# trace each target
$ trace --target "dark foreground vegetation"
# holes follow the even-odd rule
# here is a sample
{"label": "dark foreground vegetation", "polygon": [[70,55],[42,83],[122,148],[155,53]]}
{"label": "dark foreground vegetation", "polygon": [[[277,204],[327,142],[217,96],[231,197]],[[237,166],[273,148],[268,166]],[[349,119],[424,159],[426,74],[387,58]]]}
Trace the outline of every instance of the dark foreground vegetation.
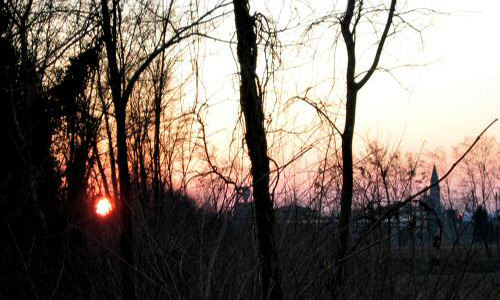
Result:
{"label": "dark foreground vegetation", "polygon": [[[255,229],[252,222],[234,221],[234,216],[212,212],[197,208],[187,199],[177,195],[154,214],[137,213],[134,220],[135,262],[134,275],[138,297],[145,299],[255,299],[260,297],[259,263]],[[491,238],[488,252],[483,243],[442,244],[436,261],[436,249],[417,238],[406,240],[400,246],[396,237],[389,239],[383,227],[358,246],[360,250],[353,253],[348,266],[352,273],[345,286],[350,295],[349,299],[496,299],[500,290],[500,238]],[[81,299],[121,299],[120,260],[118,230],[114,219],[103,220],[89,219],[79,230],[83,235],[80,245],[70,241],[68,235],[60,233],[37,243],[45,243],[49,254],[43,258],[44,268],[41,272],[34,268],[39,250],[33,246],[33,235],[28,231],[25,235],[32,238],[23,243],[22,236],[11,224],[11,238],[7,238],[2,254],[2,297],[6,299],[30,299],[43,296],[44,289],[52,298]],[[295,222],[296,215],[290,214],[288,218],[277,226],[275,235],[282,274],[281,282],[285,299],[329,299],[333,266],[336,255],[333,241],[336,226],[327,219],[301,218],[299,222]],[[418,235],[418,228],[401,228],[402,233]],[[354,232],[361,233],[364,229],[360,228]]]}
{"label": "dark foreground vegetation", "polygon": [[[317,20],[308,20],[307,32],[333,19],[347,51],[343,132],[336,125],[337,116],[306,93],[292,97],[317,111],[318,126],[299,133],[283,129],[271,118],[265,104],[280,69],[282,46],[278,37],[286,29],[277,29],[272,16],[252,12],[247,0],[201,1],[51,0],[44,1],[0,0],[0,139],[3,149],[0,159],[0,299],[458,299],[497,299],[500,291],[499,143],[485,133],[492,123],[474,140],[468,140],[454,149],[452,168],[446,168],[447,158],[439,152],[423,155],[403,152],[370,140],[363,149],[353,149],[356,100],[359,91],[377,69],[387,39],[408,24],[398,11],[397,0],[367,6],[364,1],[346,1],[346,8]],[[217,116],[237,122],[228,145],[217,145],[225,155],[211,145],[207,118],[208,100],[202,100],[203,48],[213,41],[234,47],[238,68],[239,116]],[[356,68],[356,27],[381,20],[374,56],[366,72]],[[106,217],[95,214],[96,201],[104,197],[110,200],[114,208]],[[300,159],[313,151],[317,161],[300,175],[292,171],[308,164]],[[297,137],[302,147],[288,157],[287,141]],[[222,28],[232,28],[227,41],[216,36]],[[313,143],[304,145],[304,135],[319,137]]]}

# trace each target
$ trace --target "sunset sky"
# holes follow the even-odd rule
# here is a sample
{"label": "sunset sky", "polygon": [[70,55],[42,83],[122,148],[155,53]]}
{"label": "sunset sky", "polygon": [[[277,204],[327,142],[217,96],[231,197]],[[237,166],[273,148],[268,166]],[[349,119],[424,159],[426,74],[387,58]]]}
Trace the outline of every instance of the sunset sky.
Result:
{"label": "sunset sky", "polygon": [[[500,115],[500,40],[498,36],[500,3],[496,1],[417,1],[420,8],[430,9],[439,12],[427,15],[410,15],[408,21],[422,29],[422,38],[408,27],[388,40],[379,67],[391,69],[396,80],[385,72],[377,72],[360,92],[357,109],[356,130],[358,143],[366,138],[377,139],[392,145],[400,143],[403,150],[418,151],[423,145],[428,151],[440,147],[447,149],[463,141],[464,137],[477,135],[485,126]],[[278,114],[273,120],[279,123],[279,109],[275,105],[277,98],[284,105],[290,97],[303,94],[308,87],[314,87],[308,95],[319,101],[339,107],[344,98],[345,50],[340,37],[336,51],[332,49],[334,35],[338,29],[337,25],[320,27],[305,34],[307,22],[334,9],[328,6],[300,10],[300,15],[294,15],[294,9],[286,4],[280,7],[266,5],[254,9],[272,15],[280,27],[289,26],[294,28],[283,33],[279,37],[284,46],[297,41],[307,44],[299,47],[284,47],[282,54],[284,76],[277,74],[273,91],[266,99],[266,111],[271,114]],[[207,118],[208,129],[215,139],[227,140],[236,120],[228,116],[234,116],[238,110],[238,87],[236,75],[235,49],[225,43],[210,41],[204,48],[205,61],[201,71],[204,83],[202,94],[208,101],[210,108]],[[374,53],[372,36],[367,28],[366,35],[360,35],[357,42],[358,51],[360,55],[358,73],[363,70]],[[232,20],[228,18],[215,34],[219,38],[234,41]],[[301,120],[290,125],[296,129],[315,113],[304,104],[302,108],[295,109],[296,117]],[[488,134],[500,139],[500,124],[491,128]],[[412,9],[415,1],[410,1],[404,8]],[[335,10],[342,11],[344,7],[340,5]],[[294,118],[287,115],[288,122]],[[258,64],[262,69],[262,58]],[[332,87],[333,79],[337,83]]]}
{"label": "sunset sky", "polygon": [[[386,89],[391,91],[387,99],[377,99],[381,105],[372,105],[368,99],[362,95],[359,107],[358,129],[384,136],[386,131],[390,138],[396,140],[403,136],[403,146],[415,150],[423,143],[428,147],[448,147],[462,141],[465,136],[475,136],[491,121],[500,116],[500,42],[499,36],[500,20],[497,16],[500,6],[499,1],[464,1],[427,1],[431,8],[441,11],[450,12],[450,14],[434,18],[434,25],[423,33],[425,47],[422,54],[419,49],[409,49],[416,56],[423,55],[430,63],[426,68],[408,69],[408,80],[402,84],[409,84],[410,92],[403,91],[392,81],[385,76],[377,76],[363,94],[377,93],[377,89]],[[500,127],[497,123],[488,133],[500,139]]]}

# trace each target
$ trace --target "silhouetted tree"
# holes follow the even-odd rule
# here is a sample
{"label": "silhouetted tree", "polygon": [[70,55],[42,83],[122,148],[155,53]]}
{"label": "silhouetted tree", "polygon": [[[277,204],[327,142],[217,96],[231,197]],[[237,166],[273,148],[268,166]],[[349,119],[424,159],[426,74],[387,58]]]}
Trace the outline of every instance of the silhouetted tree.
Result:
{"label": "silhouetted tree", "polygon": [[[69,59],[70,64],[66,69],[60,83],[53,87],[49,93],[52,97],[51,106],[51,115],[59,123],[58,130],[62,135],[68,148],[65,168],[68,208],[67,212],[71,217],[71,221],[79,226],[83,225],[83,220],[88,216],[89,204],[87,197],[87,187],[89,170],[91,165],[90,153],[96,142],[100,119],[92,115],[90,99],[85,93],[91,76],[98,66],[101,43],[97,42],[77,56]],[[72,241],[82,246],[83,237],[79,228],[75,233],[80,241]]]}
{"label": "silhouetted tree", "polygon": [[338,261],[338,267],[336,276],[335,293],[341,292],[346,276],[345,261],[345,257],[349,248],[350,240],[350,227],[352,207],[353,191],[353,149],[352,145],[353,139],[356,114],[356,107],[358,92],[369,80],[377,68],[387,36],[392,23],[397,0],[391,0],[386,22],[384,28],[377,45],[376,52],[371,65],[366,73],[358,81],[356,71],[356,30],[363,13],[363,7],[364,1],[349,0],[344,13],[340,21],[341,31],[347,51],[346,88],[346,109],[344,130],[342,134],[342,187],[340,204],[341,208],[338,229],[339,244]]}
{"label": "silhouetted tree", "polygon": [[[106,51],[107,65],[107,76],[114,108],[116,124],[116,135],[117,161],[119,173],[119,208],[121,219],[120,251],[123,258],[121,266],[123,295],[125,299],[136,299],[136,294],[134,278],[132,271],[134,266],[132,224],[132,208],[134,204],[132,194],[127,143],[127,105],[139,79],[152,62],[168,49],[185,39],[199,33],[201,24],[212,21],[212,16],[216,10],[225,6],[224,2],[218,2],[204,12],[198,12],[199,4],[193,2],[187,21],[181,15],[179,22],[188,22],[184,24],[176,24],[174,6],[175,1],[171,1],[169,5],[161,12],[151,10],[147,5],[141,5],[139,10],[129,10],[130,18],[121,18],[125,12],[122,1],[112,1],[111,10],[107,0],[100,0],[101,23],[100,21]],[[169,32],[169,37],[151,43],[152,47],[144,47],[145,44],[140,42],[134,44],[135,40],[131,41],[133,51],[145,51],[128,57],[134,62],[123,61],[127,51],[132,50],[125,47],[128,32],[124,30],[126,21],[134,20],[129,25],[135,28],[133,39],[143,39],[142,42],[150,38],[154,40],[156,36],[150,35],[152,31],[145,24],[152,24],[145,17],[147,13],[151,13],[153,18],[159,22],[153,25],[159,33]]]}
{"label": "silhouetted tree", "polygon": [[240,65],[240,103],[245,121],[245,138],[251,163],[251,171],[253,182],[253,189],[259,250],[261,261],[262,295],[263,299],[283,299],[280,283],[280,275],[275,243],[273,235],[275,219],[273,205],[269,191],[269,176],[270,172],[266,133],[264,126],[263,100],[256,73],[257,51],[255,17],[249,15],[249,4],[247,0],[233,0],[235,21],[238,42],[237,49],[238,61]]}
{"label": "silhouetted tree", "polygon": [[482,240],[483,242],[487,244],[489,240],[489,229],[488,214],[485,208],[481,205],[479,205],[475,211],[472,217],[473,225],[473,241],[477,243],[478,239]]}
{"label": "silhouetted tree", "polygon": [[[0,205],[2,213],[1,237],[8,255],[4,258],[14,258],[13,262],[6,269],[15,275],[8,277],[3,285],[10,287],[13,297],[49,297],[54,280],[50,271],[57,267],[61,258],[57,256],[62,246],[61,234],[64,229],[57,200],[59,183],[54,160],[51,154],[52,136],[54,125],[49,113],[48,99],[42,84],[43,69],[37,64],[34,44],[40,41],[29,34],[33,9],[31,5],[16,7],[1,0],[0,5],[0,119],[0,137],[4,143],[5,151],[1,158],[1,201]],[[16,277],[19,273],[8,269],[22,267],[31,281],[29,287],[23,285],[24,280]],[[26,260],[30,260],[30,264],[26,265]]]}

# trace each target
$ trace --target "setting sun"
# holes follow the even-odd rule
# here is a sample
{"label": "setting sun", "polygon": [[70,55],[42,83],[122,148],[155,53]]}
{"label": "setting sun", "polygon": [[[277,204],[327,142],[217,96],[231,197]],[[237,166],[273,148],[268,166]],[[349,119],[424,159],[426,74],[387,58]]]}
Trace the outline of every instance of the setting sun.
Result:
{"label": "setting sun", "polygon": [[104,197],[100,199],[99,199],[97,203],[96,204],[96,214],[102,217],[104,217],[108,215],[112,210],[113,208],[111,202],[108,198]]}

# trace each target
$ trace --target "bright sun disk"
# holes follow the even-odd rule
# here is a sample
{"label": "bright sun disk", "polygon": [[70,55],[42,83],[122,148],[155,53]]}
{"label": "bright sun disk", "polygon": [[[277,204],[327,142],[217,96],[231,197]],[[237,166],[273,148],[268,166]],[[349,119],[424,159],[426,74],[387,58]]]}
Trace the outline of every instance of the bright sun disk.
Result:
{"label": "bright sun disk", "polygon": [[99,216],[103,217],[108,215],[111,211],[112,209],[112,205],[109,199],[104,197],[100,199],[99,199],[96,205],[96,212]]}

